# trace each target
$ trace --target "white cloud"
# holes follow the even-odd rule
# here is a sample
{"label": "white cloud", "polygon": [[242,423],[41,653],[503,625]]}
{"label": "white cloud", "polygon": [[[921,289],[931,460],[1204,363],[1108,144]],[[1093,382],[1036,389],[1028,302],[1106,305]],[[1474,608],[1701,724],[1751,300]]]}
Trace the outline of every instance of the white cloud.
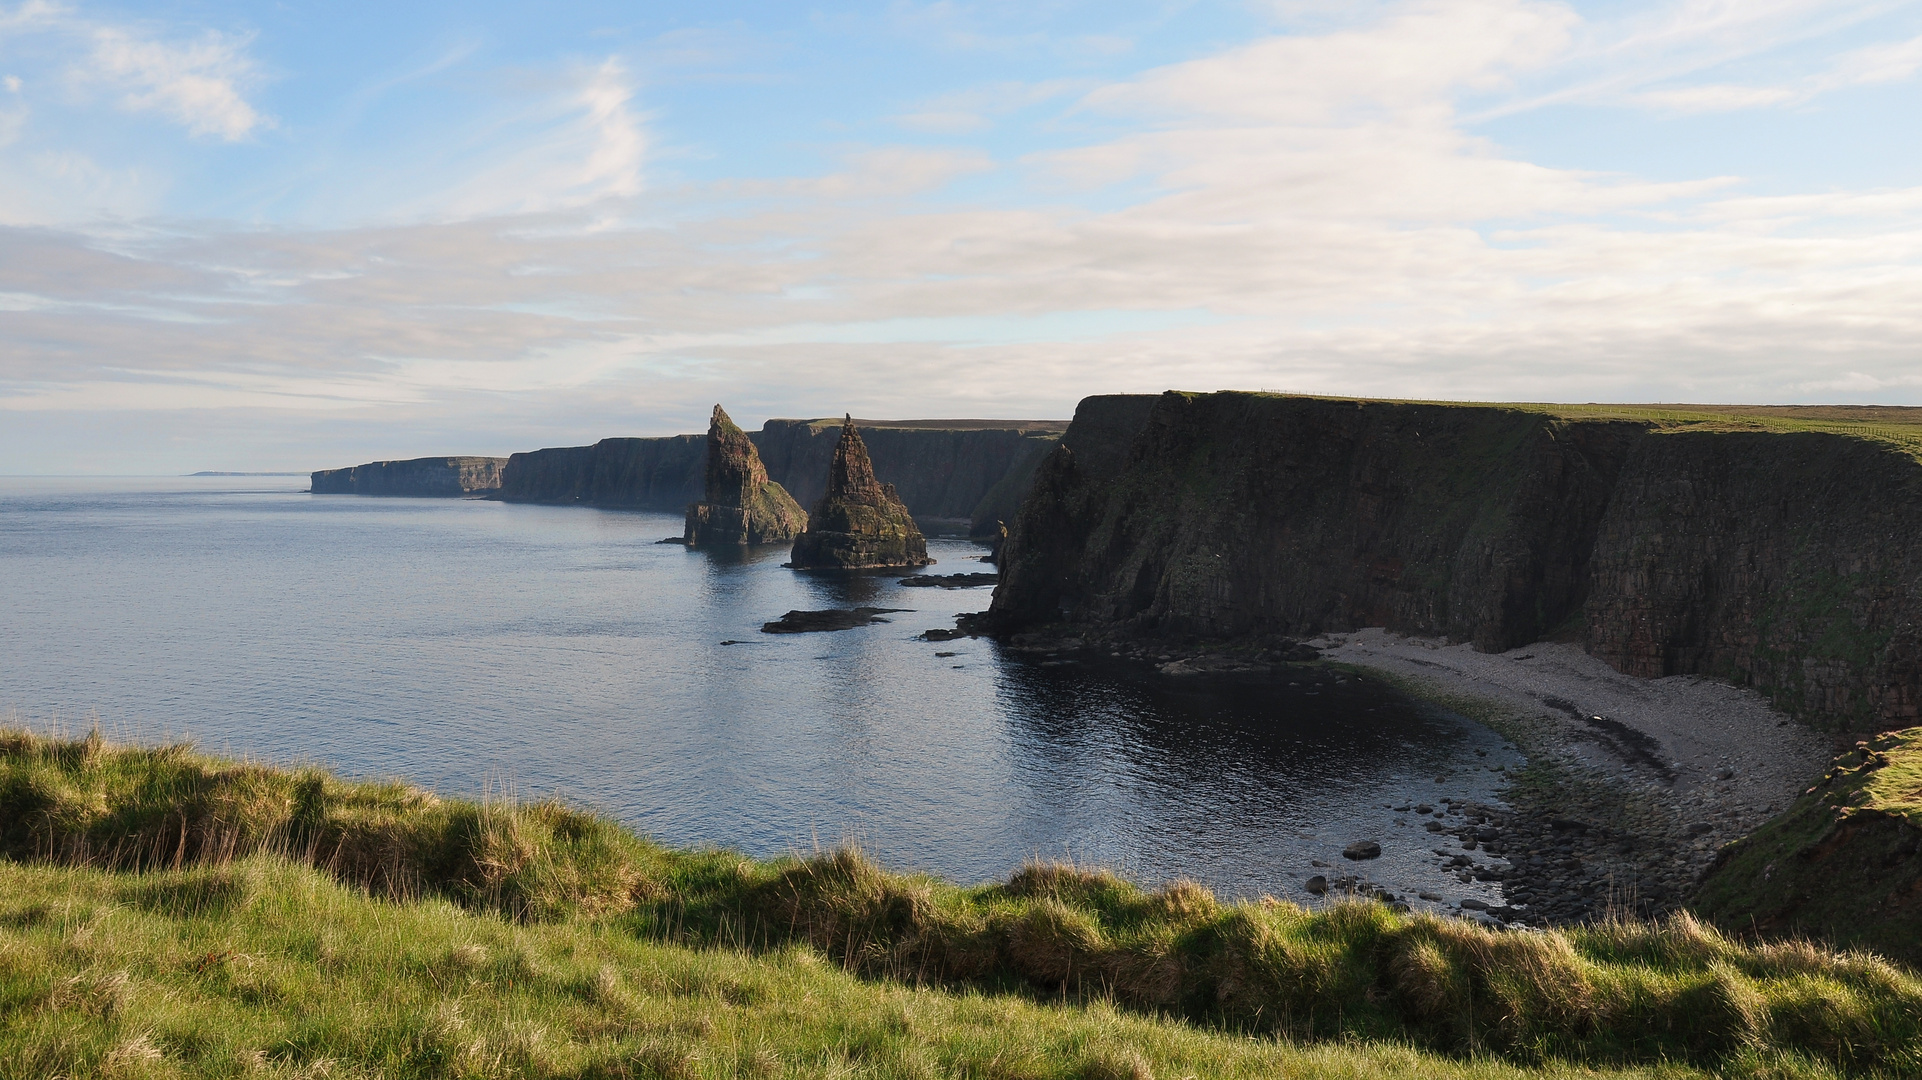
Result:
{"label": "white cloud", "polygon": [[254,77],[253,65],[245,53],[246,39],[233,40],[211,30],[194,42],[172,43],[138,37],[124,28],[101,27],[94,30],[90,75],[123,88],[122,105],[130,110],[159,112],[188,128],[193,134],[214,136],[235,142],[272,123],[257,112],[243,97],[238,86]]}
{"label": "white cloud", "polygon": [[1798,90],[1785,87],[1754,87],[1708,84],[1702,85],[1644,91],[1636,95],[1635,101],[1660,110],[1681,113],[1721,112],[1805,101],[1807,96]]}
{"label": "white cloud", "polygon": [[518,115],[489,122],[487,129],[475,133],[477,168],[466,179],[398,210],[401,215],[457,218],[547,211],[583,205],[600,199],[633,197],[643,189],[648,140],[642,119],[632,108],[633,88],[628,73],[618,60],[611,58],[596,67],[576,72],[565,91],[540,98]]}
{"label": "white cloud", "polygon": [[[118,23],[91,18],[66,5],[31,0],[10,10],[0,9],[0,30],[11,44],[32,41],[18,56],[63,74],[70,87],[103,88],[116,95],[118,106],[132,112],[154,113],[181,125],[193,134],[236,142],[274,124],[247,99],[245,89],[261,80],[248,50],[250,39],[209,30],[192,39],[170,38],[148,23]],[[25,84],[20,75],[11,72],[0,81],[9,93],[19,95]]]}
{"label": "white cloud", "polygon": [[1447,109],[1447,94],[1463,90],[1502,87],[1514,73],[1538,68],[1565,51],[1578,18],[1565,5],[1527,0],[1433,0],[1402,5],[1380,23],[1318,35],[1278,35],[1207,58],[1157,69],[1135,80],[1094,91],[1085,98],[1088,107],[1164,116],[1193,115],[1236,117],[1270,123],[1330,122],[1361,110],[1376,112]]}
{"label": "white cloud", "polygon": [[1905,41],[1873,45],[1842,53],[1833,60],[1828,70],[1774,86],[1750,86],[1711,84],[1647,90],[1633,96],[1636,102],[1662,110],[1687,113],[1719,112],[1761,107],[1804,104],[1823,94],[1850,87],[1900,82],[1913,78],[1922,65],[1922,36]]}

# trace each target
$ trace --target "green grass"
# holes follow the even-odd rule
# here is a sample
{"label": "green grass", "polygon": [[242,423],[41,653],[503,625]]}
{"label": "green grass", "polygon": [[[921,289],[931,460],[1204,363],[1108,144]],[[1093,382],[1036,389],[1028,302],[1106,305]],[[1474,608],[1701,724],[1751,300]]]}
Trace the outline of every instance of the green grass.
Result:
{"label": "green grass", "polygon": [[0,734],[0,961],[0,1043],[10,1075],[103,1074],[126,1066],[217,1076],[338,1064],[344,1075],[654,1075],[817,1074],[1035,1076],[1225,1075],[1494,1076],[1586,1066],[1745,1075],[1912,1074],[1922,1069],[1922,981],[1885,961],[1796,943],[1744,946],[1687,917],[1546,933],[1503,932],[1359,901],[1312,910],[1273,901],[1225,904],[1191,883],[1146,892],[1101,871],[1032,865],[1002,883],[971,887],[885,872],[853,851],[775,860],[665,849],[592,815],[552,803],[475,805],[405,788],[220,761],[177,747],[145,749]]}
{"label": "green grass", "polygon": [[1911,963],[1922,963],[1922,877],[1917,870],[1917,853],[1922,850],[1922,727],[1878,735],[1839,757],[1828,772],[1785,811],[1747,837],[1723,849],[1698,890],[1698,904],[1705,913],[1733,929],[1814,934],[1881,952]]}
{"label": "green grass", "polygon": [[[982,1078],[1323,1077],[1489,1080],[1544,1076],[1693,1077],[1701,1074],[1679,1067],[1599,1072],[1562,1065],[1528,1070],[1488,1059],[1452,1060],[1391,1043],[1347,1042],[1304,1046],[1204,1030],[1170,1019],[1135,1015],[1102,1001],[1063,1003],[859,979],[804,944],[759,953],[663,944],[602,920],[520,924],[435,901],[400,904],[378,901],[288,860],[257,856],[224,867],[136,874],[0,863],[0,1077],[156,1077],[978,1077]],[[1817,1066],[1757,1064],[1768,1075],[1824,1076]]]}
{"label": "green grass", "polygon": [[1867,770],[1860,787],[1864,794],[1858,805],[1903,818],[1912,825],[1922,826],[1922,727],[1880,735],[1868,748],[1872,757],[1866,764],[1873,762],[1877,767]]}
{"label": "green grass", "polygon": [[1779,433],[1816,432],[1848,436],[1886,443],[1922,460],[1922,408],[1883,406],[1789,406],[1653,404],[1579,404],[1335,398],[1316,395],[1270,395],[1315,397],[1322,400],[1365,401],[1393,404],[1484,407],[1537,413],[1567,420],[1621,420],[1648,424],[1660,432],[1697,431],[1745,431]]}

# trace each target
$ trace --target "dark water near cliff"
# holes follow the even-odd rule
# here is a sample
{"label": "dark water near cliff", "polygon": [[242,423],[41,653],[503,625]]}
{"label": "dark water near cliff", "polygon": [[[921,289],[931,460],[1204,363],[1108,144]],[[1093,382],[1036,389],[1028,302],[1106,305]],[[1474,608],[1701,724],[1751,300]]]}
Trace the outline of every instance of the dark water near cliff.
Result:
{"label": "dark water near cliff", "polygon": [[[96,714],[108,734],[148,740],[189,735],[207,749],[277,761],[318,760],[349,773],[396,775],[450,792],[564,793],[672,843],[731,846],[766,855],[854,838],[889,864],[971,881],[1001,876],[1032,855],[1118,866],[1145,881],[1189,875],[1229,893],[1297,896],[1315,858],[1352,870],[1337,854],[1352,839],[1379,839],[1389,854],[1360,868],[1392,887],[1491,895],[1443,875],[1426,852],[1434,841],[1386,804],[1492,796],[1489,762],[1515,759],[1490,732],[1363,682],[1182,681],[1119,668],[1045,667],[1004,655],[985,639],[929,644],[913,636],[987,604],[990,592],[902,588],[892,576],[818,577],[781,569],[782,549],[727,558],[654,543],[680,523],[660,515],[458,501],[306,496],[301,479],[0,480],[0,706],[35,728],[83,729]],[[912,608],[887,624],[831,634],[761,635],[757,627],[787,610],[861,605]],[[980,571],[974,544],[935,539],[936,572]]]}

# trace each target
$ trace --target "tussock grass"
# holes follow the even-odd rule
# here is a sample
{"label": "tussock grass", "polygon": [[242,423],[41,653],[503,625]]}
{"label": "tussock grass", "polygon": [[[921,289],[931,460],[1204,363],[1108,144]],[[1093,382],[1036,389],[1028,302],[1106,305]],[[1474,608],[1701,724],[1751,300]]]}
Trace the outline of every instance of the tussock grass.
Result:
{"label": "tussock grass", "polygon": [[[691,949],[641,938],[602,919],[519,924],[434,899],[399,904],[377,900],[318,871],[276,857],[256,856],[222,866],[134,873],[0,863],[0,1077],[478,1078],[483,1077],[603,1078],[850,1077],[1009,1080],[1169,1080],[1186,1077],[1406,1080],[1522,1080],[1526,1077],[1691,1080],[1706,1074],[1681,1066],[1597,1070],[1558,1063],[1529,1069],[1489,1058],[1450,1059],[1401,1044],[1356,1040],[1300,1045],[1197,1028],[1170,1018],[1138,1015],[1102,1000],[1070,1003],[859,979],[805,944],[754,953],[730,949]],[[151,911],[129,897],[148,884],[180,897],[204,890],[223,898],[205,910]],[[1827,1078],[1834,1072],[1811,1062],[1750,1056],[1740,1066],[1754,1076]]]}
{"label": "tussock grass", "polygon": [[[398,784],[349,784],[315,770],[284,771],[220,762],[179,747],[148,749],[0,734],[0,821],[10,857],[77,869],[36,871],[113,898],[81,918],[55,889],[0,913],[0,932],[90,940],[131,918],[141,925],[225,926],[312,896],[402,922],[432,917],[487,930],[417,957],[430,985],[513,985],[545,970],[526,942],[586,935],[598,941],[779,965],[803,955],[884,995],[934,988],[992,994],[997,1008],[1058,1007],[1188,1021],[1174,1030],[1280,1037],[1321,1045],[1404,1043],[1474,1062],[1490,1055],[1541,1068],[1563,1060],[1611,1066],[1681,1062],[1744,1075],[1922,1074],[1922,981],[1868,954],[1834,952],[1805,943],[1745,946],[1686,916],[1544,933],[1495,931],[1470,923],[1353,901],[1312,910],[1276,901],[1225,904],[1191,882],[1145,891],[1101,870],[1034,864],[1002,883],[965,888],[922,876],[890,874],[852,849],[778,860],[663,849],[589,814],[550,803],[483,805],[438,799]],[[418,1018],[444,1069],[526,1069],[547,1037],[503,1025],[464,1059],[472,1017],[458,999]],[[33,985],[80,980],[34,1009],[117,1018],[139,997],[139,971],[75,955]],[[633,992],[619,970],[570,974],[580,1000],[603,1003]],[[1137,1075],[1139,1047],[1085,1058],[1086,1075]],[[721,989],[715,1009],[772,1007],[791,991]],[[320,1057],[376,1037],[346,1021],[313,1037]],[[254,946],[208,940],[203,967],[221,969]],[[324,970],[350,938],[305,944],[307,961]],[[1052,1052],[1036,1061],[995,1075],[1059,1075]],[[649,1075],[696,1074],[709,1066],[683,1063]],[[927,1068],[954,1072],[960,1059],[935,1056]],[[996,1051],[1031,1059],[1019,1040]],[[396,938],[397,957],[419,952]]]}

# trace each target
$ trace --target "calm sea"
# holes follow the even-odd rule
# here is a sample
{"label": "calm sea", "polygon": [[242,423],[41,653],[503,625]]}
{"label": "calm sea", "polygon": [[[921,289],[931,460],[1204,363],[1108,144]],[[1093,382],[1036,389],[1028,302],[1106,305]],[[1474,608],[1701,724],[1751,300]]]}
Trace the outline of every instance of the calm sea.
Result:
{"label": "calm sea", "polygon": [[[784,570],[785,549],[721,555],[656,542],[681,530],[674,516],[483,502],[306,495],[304,478],[0,479],[0,711],[33,728],[82,731],[96,719],[109,735],[145,741],[186,738],[209,750],[276,762],[318,761],[353,776],[396,776],[449,793],[560,794],[673,844],[726,846],[765,856],[855,839],[887,864],[973,881],[1002,877],[1031,856],[1116,866],[1144,882],[1191,876],[1229,894],[1302,896],[1303,880],[1354,840],[1380,840],[1388,855],[1360,868],[1395,889],[1440,888],[1452,897],[1494,894],[1443,874],[1424,834],[1389,806],[1441,796],[1493,798],[1491,763],[1518,759],[1489,731],[1364,682],[1172,679],[1119,667],[1037,666],[980,639],[930,644],[915,635],[987,606],[990,591],[904,588],[894,575],[819,575]],[[786,611],[861,605],[908,608],[889,623],[845,632],[771,636],[758,627]],[[982,571],[979,548],[961,539],[931,539],[936,572]]]}

